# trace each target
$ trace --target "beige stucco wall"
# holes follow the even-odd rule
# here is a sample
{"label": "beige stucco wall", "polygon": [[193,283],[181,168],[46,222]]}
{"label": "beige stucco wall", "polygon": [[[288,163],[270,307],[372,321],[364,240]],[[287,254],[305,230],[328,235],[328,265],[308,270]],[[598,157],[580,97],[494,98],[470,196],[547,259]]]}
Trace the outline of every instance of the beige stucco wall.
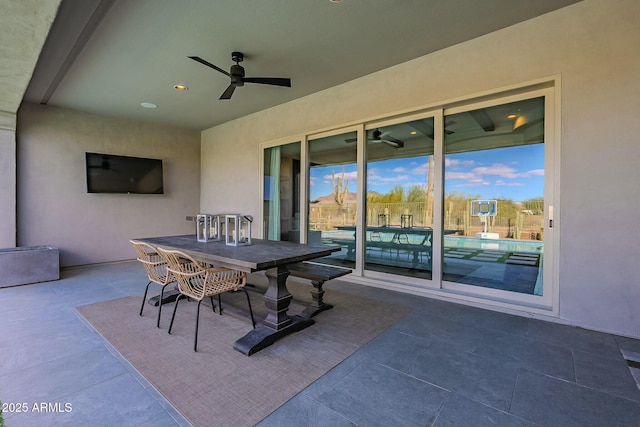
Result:
{"label": "beige stucco wall", "polygon": [[60,4],[60,0],[18,0],[14,1],[0,0],[0,40],[4,41],[0,45],[0,248],[11,248],[16,246],[16,164],[15,160],[16,144],[15,130],[16,114],[41,50]]}
{"label": "beige stucco wall", "polygon": [[[13,115],[11,126],[7,123],[5,128],[0,127],[0,248],[10,248],[15,247],[16,243],[16,181],[16,176],[15,153],[16,149],[15,136],[15,115]],[[9,121],[9,115],[4,114],[5,122]]]}
{"label": "beige stucco wall", "polygon": [[259,144],[267,141],[432,104],[558,75],[562,83],[558,91],[561,117],[559,178],[561,210],[556,216],[556,226],[560,233],[559,270],[559,317],[571,323],[593,329],[640,337],[640,264],[636,261],[640,248],[637,215],[640,210],[640,142],[640,124],[638,120],[640,92],[640,3],[634,0],[587,0],[560,10],[289,103],[206,130],[202,134],[202,177],[201,210],[206,211],[237,211],[258,216],[260,207]]}
{"label": "beige stucco wall", "polygon": [[[186,221],[186,216],[197,214],[199,207],[200,183],[200,136],[198,132],[94,115],[70,110],[25,103],[19,110],[17,135],[18,195],[18,246],[51,245],[59,248],[61,265],[68,266],[114,261],[135,258],[129,239],[137,237],[193,233],[195,229],[193,223]],[[86,190],[85,167],[85,155],[86,151],[132,156],[164,159],[165,195],[128,195],[88,194]]]}

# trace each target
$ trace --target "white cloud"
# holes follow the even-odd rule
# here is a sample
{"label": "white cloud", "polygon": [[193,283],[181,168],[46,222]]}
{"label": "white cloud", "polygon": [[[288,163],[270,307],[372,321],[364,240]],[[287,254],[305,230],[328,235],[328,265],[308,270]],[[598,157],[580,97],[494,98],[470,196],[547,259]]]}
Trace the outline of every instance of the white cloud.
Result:
{"label": "white cloud", "polygon": [[499,180],[495,181],[494,185],[499,186],[518,187],[524,186],[524,184],[519,182],[507,182],[502,180]]}
{"label": "white cloud", "polygon": [[462,183],[455,183],[454,187],[468,187],[487,186],[492,185],[490,178],[493,177],[497,178],[493,185],[502,187],[523,187],[526,185],[515,180],[519,179],[525,179],[540,176],[544,176],[544,169],[536,169],[524,172],[521,172],[514,168],[501,163],[496,163],[490,166],[479,166],[465,172],[460,170],[464,164],[473,164],[473,161],[456,161],[455,159],[448,162],[452,167],[445,169],[445,180],[452,180],[467,181]]}
{"label": "white cloud", "polygon": [[475,179],[476,175],[472,172],[445,172],[445,179],[448,180],[471,180]]}
{"label": "white cloud", "polygon": [[410,177],[407,175],[400,175],[388,177],[383,177],[379,175],[368,176],[368,185],[374,186],[378,186],[382,185],[402,183],[403,181],[407,181]]}
{"label": "white cloud", "polygon": [[445,167],[451,168],[458,167],[470,167],[474,165],[475,165],[475,161],[471,160],[465,160],[453,159],[446,157],[445,158]]}
{"label": "white cloud", "polygon": [[526,172],[525,175],[526,177],[537,176],[544,176],[544,169],[536,169]]}
{"label": "white cloud", "polygon": [[537,176],[544,176],[544,169],[536,169],[525,172],[519,172],[517,169],[498,163],[488,167],[478,167],[473,169],[472,172],[480,176],[488,175],[497,176],[504,178],[512,179],[521,178],[527,178]]}
{"label": "white cloud", "polygon": [[464,187],[474,187],[489,186],[492,184],[491,183],[485,180],[475,180],[473,181],[469,181],[465,183],[453,185],[457,188]]}
{"label": "white cloud", "polygon": [[516,169],[510,167],[503,164],[493,164],[492,166],[486,167],[478,167],[473,169],[472,172],[477,175],[481,176],[488,175],[494,175],[506,178],[517,178],[519,175]]}

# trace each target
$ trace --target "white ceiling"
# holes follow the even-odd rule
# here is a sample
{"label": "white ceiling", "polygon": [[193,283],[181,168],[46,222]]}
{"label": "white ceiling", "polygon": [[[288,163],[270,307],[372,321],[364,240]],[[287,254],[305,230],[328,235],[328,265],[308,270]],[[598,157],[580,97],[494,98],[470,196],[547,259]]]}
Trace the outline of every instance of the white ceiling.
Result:
{"label": "white ceiling", "polygon": [[[339,3],[322,0],[63,0],[25,95],[26,101],[70,108],[100,114],[155,122],[197,130],[202,130],[339,84],[520,22],[577,2],[572,0],[344,0]],[[248,84],[237,89],[230,100],[217,99],[230,83],[228,77],[186,57],[199,56],[227,71],[232,64],[231,51],[242,51],[245,55],[244,66],[248,77],[291,77],[292,88]],[[189,86],[188,92],[178,92],[173,87],[176,83]],[[151,110],[141,107],[142,102],[156,103],[159,108]]]}

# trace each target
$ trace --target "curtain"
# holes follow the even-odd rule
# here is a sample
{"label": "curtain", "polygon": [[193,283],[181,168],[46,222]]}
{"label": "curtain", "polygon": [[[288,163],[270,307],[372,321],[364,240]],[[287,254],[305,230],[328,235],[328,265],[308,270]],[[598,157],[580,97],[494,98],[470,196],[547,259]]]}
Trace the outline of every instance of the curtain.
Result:
{"label": "curtain", "polygon": [[268,181],[269,207],[268,212],[269,216],[268,229],[268,239],[280,241],[280,164],[281,160],[280,147],[276,147],[270,148],[270,158],[269,173],[270,177]]}

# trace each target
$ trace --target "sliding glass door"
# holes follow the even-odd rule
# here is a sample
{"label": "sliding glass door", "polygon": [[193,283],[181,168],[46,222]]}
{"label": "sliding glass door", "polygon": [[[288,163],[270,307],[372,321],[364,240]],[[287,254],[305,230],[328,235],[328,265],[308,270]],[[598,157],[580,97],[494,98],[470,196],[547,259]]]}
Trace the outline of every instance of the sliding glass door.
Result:
{"label": "sliding glass door", "polygon": [[366,151],[366,202],[364,242],[364,266],[365,270],[425,279],[432,279],[432,255],[434,183],[434,117],[427,117],[389,125],[377,125],[367,130]]}
{"label": "sliding glass door", "polygon": [[337,245],[341,247],[341,251],[319,261],[355,269],[356,253],[355,229],[358,206],[357,199],[357,179],[358,175],[357,154],[357,130],[323,136],[313,137],[308,141],[309,165],[308,234],[307,241],[311,244],[324,244]]}
{"label": "sliding glass door", "polygon": [[473,288],[484,288],[483,294],[492,292],[496,295],[502,291],[527,295],[543,296],[543,264],[545,253],[545,96],[494,105],[489,105],[445,115],[445,122],[449,124],[444,136],[444,229],[448,231],[443,238],[442,280],[446,288],[474,292]]}

